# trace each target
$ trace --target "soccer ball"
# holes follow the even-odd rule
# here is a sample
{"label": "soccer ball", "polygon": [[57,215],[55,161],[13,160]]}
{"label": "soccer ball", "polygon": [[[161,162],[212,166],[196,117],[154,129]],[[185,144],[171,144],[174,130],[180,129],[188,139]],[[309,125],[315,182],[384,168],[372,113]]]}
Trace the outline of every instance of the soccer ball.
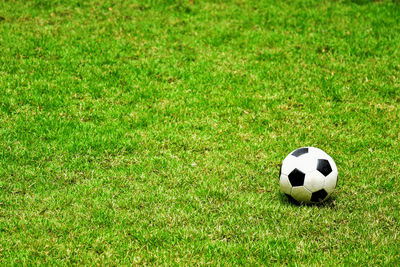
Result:
{"label": "soccer ball", "polygon": [[338,172],[337,167],[333,159],[325,152],[319,148],[311,147],[303,147],[291,152],[282,162],[280,174],[280,184],[282,192],[286,194],[290,198],[302,203],[319,203],[325,201],[333,192],[337,183]]}

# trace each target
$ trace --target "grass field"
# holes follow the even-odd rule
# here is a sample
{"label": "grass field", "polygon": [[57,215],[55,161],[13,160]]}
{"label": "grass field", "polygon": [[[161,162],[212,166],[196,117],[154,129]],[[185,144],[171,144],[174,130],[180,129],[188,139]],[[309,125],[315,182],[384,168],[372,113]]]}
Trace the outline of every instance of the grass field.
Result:
{"label": "grass field", "polygon": [[[161,264],[196,265],[261,265],[278,264],[301,265],[396,265],[400,264],[400,17],[400,3],[391,2],[307,0],[291,1],[189,1],[12,0],[0,2],[0,264],[99,265]],[[280,163],[289,152],[301,146],[318,146],[334,157],[339,169],[339,186],[330,200],[320,206],[295,206],[280,192],[278,177]]]}

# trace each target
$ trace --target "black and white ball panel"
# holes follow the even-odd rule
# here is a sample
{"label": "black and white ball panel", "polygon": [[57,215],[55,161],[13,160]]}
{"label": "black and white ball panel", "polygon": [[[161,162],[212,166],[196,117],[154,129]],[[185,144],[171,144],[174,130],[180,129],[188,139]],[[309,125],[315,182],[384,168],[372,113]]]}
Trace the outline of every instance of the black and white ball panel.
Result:
{"label": "black and white ball panel", "polygon": [[302,186],[304,185],[305,173],[296,168],[290,172],[288,176],[290,184],[294,187],[298,186]]}
{"label": "black and white ball panel", "polygon": [[328,154],[321,150],[317,148],[318,152],[319,152],[318,156],[320,161],[317,166],[317,170],[322,174],[325,176],[325,181],[324,190],[327,192],[328,196],[333,192],[336,186],[337,182],[338,170],[336,165],[334,161]]}
{"label": "black and white ball panel", "polygon": [[328,176],[332,171],[331,165],[327,159],[318,159],[317,166],[317,170],[322,174],[325,176]]}
{"label": "black and white ball panel", "polygon": [[328,195],[328,193],[323,189],[317,191],[313,193],[312,192],[311,198],[311,202],[321,202],[325,200]]}
{"label": "black and white ball panel", "polygon": [[304,173],[311,171],[316,169],[317,161],[317,160],[313,154],[309,153],[302,154],[302,155],[297,157],[292,155],[293,152],[290,154],[284,159],[281,170],[281,173],[288,175],[296,168],[300,171]]}
{"label": "black and white ball panel", "polygon": [[281,174],[280,179],[280,181],[281,191],[285,193],[286,194],[290,195],[291,193],[292,187],[289,180],[287,175]]}
{"label": "black and white ball panel", "polygon": [[291,193],[292,197],[298,201],[303,202],[310,202],[312,194],[310,191],[305,188],[306,187],[300,186],[302,187],[293,187]]}
{"label": "black and white ball panel", "polygon": [[314,192],[315,192],[325,187],[325,178],[321,173],[316,170],[313,171],[308,173],[307,172],[304,185],[309,191]]}
{"label": "black and white ball panel", "polygon": [[305,147],[297,149],[290,154],[293,156],[298,157],[309,152],[309,148],[308,147]]}
{"label": "black and white ball panel", "polygon": [[338,172],[335,165],[335,169],[333,169],[332,173],[325,177],[325,183],[324,188],[330,196],[330,194],[335,190],[337,183]]}

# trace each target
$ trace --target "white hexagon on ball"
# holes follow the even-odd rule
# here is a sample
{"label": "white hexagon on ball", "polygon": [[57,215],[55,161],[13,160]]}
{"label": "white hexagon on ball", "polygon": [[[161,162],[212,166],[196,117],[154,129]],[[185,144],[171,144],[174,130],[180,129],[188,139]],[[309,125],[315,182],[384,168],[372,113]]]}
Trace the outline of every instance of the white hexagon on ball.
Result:
{"label": "white hexagon on ball", "polygon": [[282,192],[291,197],[295,200],[302,203],[319,203],[327,200],[334,190],[337,184],[338,171],[334,160],[325,152],[319,148],[311,147],[302,147],[291,152],[282,162],[280,174],[280,183]]}

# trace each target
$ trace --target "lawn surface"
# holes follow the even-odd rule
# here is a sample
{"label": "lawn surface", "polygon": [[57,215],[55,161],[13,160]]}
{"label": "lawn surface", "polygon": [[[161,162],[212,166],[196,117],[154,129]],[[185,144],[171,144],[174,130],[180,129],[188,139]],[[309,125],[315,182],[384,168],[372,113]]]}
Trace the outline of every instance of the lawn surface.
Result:
{"label": "lawn surface", "polygon": [[[333,265],[399,265],[400,244],[400,3],[391,2],[307,0],[293,1],[149,1],[51,0],[21,1],[0,1],[0,264],[102,265],[163,264],[261,265],[266,264]],[[339,169],[338,188],[331,199],[321,206],[295,206],[280,192],[278,177],[280,163],[289,152],[301,146],[318,146],[334,157]]]}

